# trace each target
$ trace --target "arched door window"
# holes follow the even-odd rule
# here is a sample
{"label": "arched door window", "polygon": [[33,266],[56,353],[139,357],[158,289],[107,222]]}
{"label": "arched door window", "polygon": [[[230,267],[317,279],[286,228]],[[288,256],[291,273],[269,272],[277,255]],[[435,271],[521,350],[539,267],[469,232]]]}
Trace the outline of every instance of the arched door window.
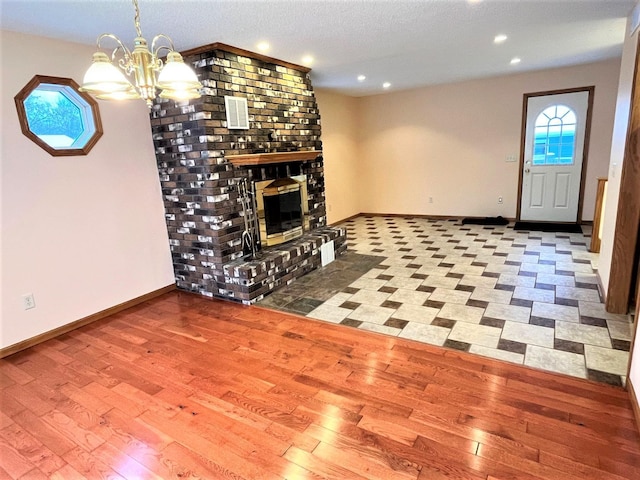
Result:
{"label": "arched door window", "polygon": [[534,136],[533,161],[533,165],[569,165],[574,163],[575,141],[575,135],[577,123],[576,113],[568,107],[560,104],[547,107],[536,119]]}

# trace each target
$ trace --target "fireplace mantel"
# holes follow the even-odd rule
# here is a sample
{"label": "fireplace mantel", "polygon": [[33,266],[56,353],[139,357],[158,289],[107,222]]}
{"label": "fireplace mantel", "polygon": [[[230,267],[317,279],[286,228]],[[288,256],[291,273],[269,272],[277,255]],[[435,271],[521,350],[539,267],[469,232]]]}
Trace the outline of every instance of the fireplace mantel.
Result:
{"label": "fireplace mantel", "polygon": [[306,161],[313,160],[322,154],[322,150],[310,150],[306,151],[279,152],[267,153],[246,154],[238,155],[230,155],[225,157],[235,166],[255,166],[259,165]]}

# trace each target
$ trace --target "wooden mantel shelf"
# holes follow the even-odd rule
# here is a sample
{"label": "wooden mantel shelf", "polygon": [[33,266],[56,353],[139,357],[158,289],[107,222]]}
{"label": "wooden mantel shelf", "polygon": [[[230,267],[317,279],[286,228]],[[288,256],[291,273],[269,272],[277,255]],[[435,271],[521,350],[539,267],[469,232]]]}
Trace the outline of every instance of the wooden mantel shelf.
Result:
{"label": "wooden mantel shelf", "polygon": [[254,166],[268,164],[295,162],[300,162],[312,160],[323,154],[321,150],[311,150],[307,151],[302,151],[282,152],[230,155],[225,157],[235,166]]}

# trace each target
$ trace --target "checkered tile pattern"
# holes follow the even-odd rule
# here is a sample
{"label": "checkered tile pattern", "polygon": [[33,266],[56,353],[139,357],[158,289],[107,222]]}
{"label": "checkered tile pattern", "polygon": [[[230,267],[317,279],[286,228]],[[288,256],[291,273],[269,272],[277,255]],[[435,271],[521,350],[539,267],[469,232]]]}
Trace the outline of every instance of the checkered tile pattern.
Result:
{"label": "checkered tile pattern", "polygon": [[[349,251],[368,259],[382,257],[381,261],[342,288],[317,300],[306,316],[366,330],[402,337],[579,377],[620,385],[625,384],[631,336],[629,316],[608,314],[604,309],[595,273],[598,256],[587,251],[588,238],[580,234],[515,231],[512,227],[462,225],[460,221],[378,216],[362,216],[346,222]],[[323,273],[320,269],[315,285],[321,285]]]}

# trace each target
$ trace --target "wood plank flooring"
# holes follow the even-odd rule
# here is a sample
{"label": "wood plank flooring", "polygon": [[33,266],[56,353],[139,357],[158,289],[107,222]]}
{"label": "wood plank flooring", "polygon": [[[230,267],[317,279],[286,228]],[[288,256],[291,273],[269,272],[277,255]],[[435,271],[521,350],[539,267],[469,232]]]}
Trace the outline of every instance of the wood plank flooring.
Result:
{"label": "wood plank flooring", "polygon": [[596,480],[640,478],[640,441],[626,390],[457,352],[268,310],[172,292],[4,359],[0,363],[1,408],[0,415],[0,479],[117,479],[283,479],[498,479]]}

